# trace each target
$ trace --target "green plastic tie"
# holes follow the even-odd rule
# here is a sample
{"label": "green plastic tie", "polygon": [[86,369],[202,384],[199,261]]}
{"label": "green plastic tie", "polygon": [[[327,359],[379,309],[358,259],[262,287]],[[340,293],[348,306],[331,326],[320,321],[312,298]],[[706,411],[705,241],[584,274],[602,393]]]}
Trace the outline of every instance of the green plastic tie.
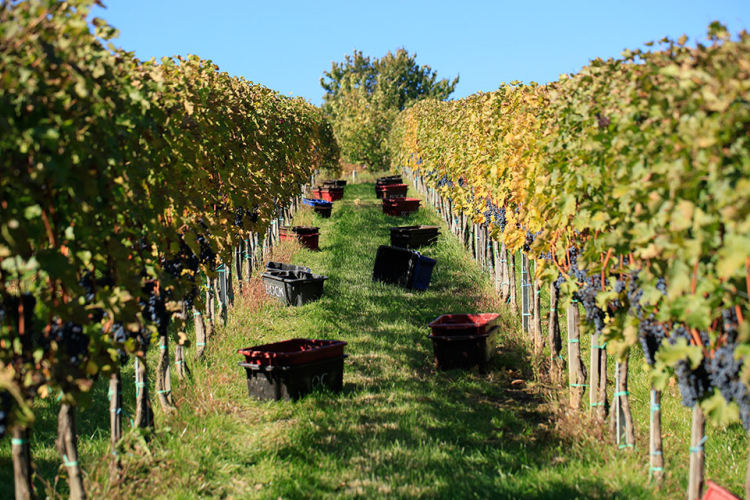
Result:
{"label": "green plastic tie", "polygon": [[29,442],[27,441],[29,440],[17,438],[12,438],[11,441],[12,445],[17,446],[21,446]]}
{"label": "green plastic tie", "polygon": [[532,316],[532,314],[530,313],[522,313],[522,316]]}
{"label": "green plastic tie", "polygon": [[652,413],[656,412],[661,410],[661,408],[660,404],[652,404],[650,408]]}
{"label": "green plastic tie", "polygon": [[568,385],[571,387],[589,387],[589,384],[577,384],[573,383]]}
{"label": "green plastic tie", "polygon": [[662,471],[665,469],[662,467],[651,466],[650,469],[652,471]]}
{"label": "green plastic tie", "polygon": [[179,361],[174,362],[177,364],[182,364],[185,362],[181,360]]}
{"label": "green plastic tie", "polygon": [[634,444],[630,443],[626,443],[619,446],[619,449],[621,449],[629,447],[634,447]]}
{"label": "green plastic tie", "polygon": [[68,459],[66,454],[63,454],[64,462],[65,466],[68,467],[74,467],[78,466],[78,462],[77,461],[71,462]]}
{"label": "green plastic tie", "polygon": [[705,435],[696,447],[690,447],[690,453],[696,453],[703,452],[704,450],[704,446],[703,446],[709,436]]}
{"label": "green plastic tie", "polygon": [[508,281],[504,282],[503,283],[502,281],[501,286],[503,285],[510,284],[510,282]]}
{"label": "green plastic tie", "polygon": [[161,345],[159,346],[161,350],[165,350],[168,349],[168,346],[164,345]]}
{"label": "green plastic tie", "polygon": [[659,451],[654,451],[649,454],[651,455],[663,455],[663,452]]}
{"label": "green plastic tie", "polygon": [[607,343],[605,343],[601,345],[592,345],[591,347],[595,349],[605,349]]}
{"label": "green plastic tie", "polygon": [[160,394],[171,393],[171,390],[161,390],[157,391],[157,394]]}
{"label": "green plastic tie", "polygon": [[206,346],[206,345],[205,341],[204,343],[198,343],[195,345],[200,346]]}
{"label": "green plastic tie", "polygon": [[603,406],[604,404],[603,402],[600,402],[596,403],[590,403],[590,406]]}
{"label": "green plastic tie", "polygon": [[199,312],[194,312],[194,316],[201,316],[201,313]]}
{"label": "green plastic tie", "polygon": [[614,394],[614,397],[624,396],[629,395],[629,392],[627,391],[619,391]]}
{"label": "green plastic tie", "polygon": [[570,339],[569,338],[568,343],[576,343],[580,342],[580,339]]}
{"label": "green plastic tie", "polygon": [[572,299],[572,303],[578,303],[578,300],[576,299]]}

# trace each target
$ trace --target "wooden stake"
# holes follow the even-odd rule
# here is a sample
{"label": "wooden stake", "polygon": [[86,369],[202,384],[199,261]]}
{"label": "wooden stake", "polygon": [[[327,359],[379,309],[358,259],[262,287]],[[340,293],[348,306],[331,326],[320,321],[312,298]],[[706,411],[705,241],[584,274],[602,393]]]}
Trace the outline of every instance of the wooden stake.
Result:
{"label": "wooden stake", "polygon": [[508,267],[509,265],[509,289],[511,311],[518,312],[518,303],[516,297],[515,259],[515,253],[509,251]]}
{"label": "wooden stake", "polygon": [[14,427],[12,433],[11,446],[12,444],[12,458],[14,470],[14,476],[15,496],[16,500],[33,500],[35,496],[32,482],[31,457],[29,442],[31,432],[27,429],[19,427]]}
{"label": "wooden stake", "polygon": [[136,410],[135,425],[140,428],[153,428],[154,421],[153,418],[154,417],[149,395],[147,380],[147,366],[145,358],[136,358],[135,362],[136,400]]}
{"label": "wooden stake", "polygon": [[58,452],[62,458],[68,474],[68,482],[70,491],[69,500],[85,500],[86,496],[83,483],[80,467],[78,463],[77,438],[75,411],[75,406],[66,404],[62,404],[58,416],[58,433],[56,444]]}
{"label": "wooden stake", "polygon": [[544,347],[544,335],[542,329],[541,306],[541,295],[540,282],[535,278],[537,266],[536,260],[534,263],[534,273],[530,275],[531,281],[533,285],[532,290],[532,321],[532,329],[534,336],[535,352],[537,357],[541,357]]}
{"label": "wooden stake", "polygon": [[651,389],[650,394],[650,444],[649,448],[650,458],[650,463],[649,474],[653,482],[658,485],[662,485],[664,474],[664,463],[663,448],[661,426],[661,391]]}
{"label": "wooden stake", "polygon": [[122,390],[121,373],[117,372],[110,376],[109,394],[110,412],[110,441],[113,459],[112,462],[112,467],[116,469],[120,469],[120,459],[117,453],[117,446],[122,436]]}
{"label": "wooden stake", "polygon": [[627,352],[623,361],[618,364],[618,378],[617,391],[614,398],[617,399],[620,412],[619,417],[621,421],[617,431],[619,432],[621,428],[624,432],[624,442],[620,442],[620,448],[630,451],[634,450],[635,442],[635,438],[633,418],[629,403],[628,381],[629,365],[629,352]]}
{"label": "wooden stake", "polygon": [[530,294],[531,284],[529,276],[529,264],[528,257],[525,253],[521,252],[521,305],[522,327],[524,333],[530,333]]}
{"label": "wooden stake", "polygon": [[697,402],[693,408],[691,438],[688,492],[688,500],[698,500],[702,497],[704,481],[704,465],[705,455],[703,446],[705,442],[705,418],[699,404]]}
{"label": "wooden stake", "polygon": [[586,383],[586,370],[580,354],[580,337],[579,322],[580,316],[577,301],[572,301],[569,307],[567,316],[568,320],[568,363],[570,394],[570,401],[571,407],[575,410],[579,410],[587,384]]}
{"label": "wooden stake", "polygon": [[173,403],[171,385],[170,361],[169,348],[169,338],[167,333],[159,336],[159,361],[157,367],[156,385],[157,397],[160,403],[162,410],[166,412],[170,412],[175,410]]}
{"label": "wooden stake", "polygon": [[552,383],[556,384],[561,383],[563,379],[564,363],[561,355],[562,345],[561,333],[559,324],[558,301],[558,293],[556,288],[553,283],[550,287],[550,312],[548,328],[548,342],[550,346],[550,354],[551,358],[549,375]]}

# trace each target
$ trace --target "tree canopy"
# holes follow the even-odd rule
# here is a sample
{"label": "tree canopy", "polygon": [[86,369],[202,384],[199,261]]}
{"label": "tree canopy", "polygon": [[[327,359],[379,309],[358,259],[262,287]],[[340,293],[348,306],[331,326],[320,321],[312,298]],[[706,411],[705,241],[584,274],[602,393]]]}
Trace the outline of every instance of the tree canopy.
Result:
{"label": "tree canopy", "polygon": [[403,47],[394,54],[390,51],[380,59],[369,57],[358,51],[346,56],[344,62],[333,62],[331,70],[321,78],[321,85],[325,91],[323,109],[329,115],[344,158],[352,163],[362,163],[381,168],[389,166],[389,156],[386,141],[392,124],[399,112],[420,100],[427,98],[445,100],[452,94],[459,79],[458,75],[454,80],[437,79],[437,73],[428,65],[421,66],[416,63],[416,54],[411,54]]}

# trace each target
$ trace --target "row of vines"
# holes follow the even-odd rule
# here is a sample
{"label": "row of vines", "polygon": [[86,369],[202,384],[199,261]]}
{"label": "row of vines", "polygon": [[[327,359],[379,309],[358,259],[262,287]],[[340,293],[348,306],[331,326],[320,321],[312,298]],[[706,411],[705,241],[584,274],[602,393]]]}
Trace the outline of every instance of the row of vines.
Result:
{"label": "row of vines", "polygon": [[[627,385],[629,350],[640,346],[652,371],[650,469],[658,479],[665,467],[659,416],[661,392],[673,375],[679,383],[683,405],[693,408],[688,499],[702,496],[706,418],[722,425],[738,420],[750,429],[750,363],[744,364],[750,353],[750,241],[750,35],[743,32],[734,41],[723,26],[713,23],[706,44],[687,45],[685,36],[676,42],[664,38],[652,51],[624,51],[622,59],[594,60],[578,73],[546,85],[503,84],[496,92],[476,94],[457,101],[422,101],[401,113],[389,138],[394,168],[404,168],[452,224],[464,220],[483,228],[486,240],[475,245],[496,269],[503,296],[516,301],[514,258],[521,256],[523,328],[533,333],[538,354],[546,350],[551,380],[561,381],[564,375],[558,311],[568,310],[568,383],[573,405],[578,408],[588,388],[593,410],[603,418],[611,406],[607,398],[607,353],[616,359],[614,398],[620,448],[633,450],[634,436]],[[578,309],[592,333],[592,359],[587,372],[578,349]],[[537,298],[542,287],[549,288],[551,301],[547,335],[543,334]]]}
{"label": "row of vines", "polygon": [[301,192],[316,168],[337,168],[338,152],[331,129],[320,110],[303,100],[287,98],[260,85],[223,73],[212,63],[194,56],[142,61],[109,43],[117,32],[100,19],[89,19],[90,0],[32,0],[21,3],[5,0],[0,3],[0,436],[11,434],[17,499],[34,497],[30,463],[29,433],[34,420],[33,399],[55,397],[61,400],[57,447],[68,473],[71,498],[86,498],[76,455],[75,410],[87,397],[95,379],[110,379],[114,466],[118,463],[116,444],[121,432],[121,366],[135,356],[138,397],[135,423],[145,428],[154,424],[146,381],[146,350],[158,339],[160,353],[155,385],[159,402],[166,409],[173,405],[169,373],[169,340],[176,341],[177,372],[186,373],[187,320],[192,316],[198,329],[197,351],[203,351],[213,320],[202,321],[200,311],[215,312],[216,293],[227,295],[226,274],[232,268],[241,273],[243,259],[262,250],[280,214]]}

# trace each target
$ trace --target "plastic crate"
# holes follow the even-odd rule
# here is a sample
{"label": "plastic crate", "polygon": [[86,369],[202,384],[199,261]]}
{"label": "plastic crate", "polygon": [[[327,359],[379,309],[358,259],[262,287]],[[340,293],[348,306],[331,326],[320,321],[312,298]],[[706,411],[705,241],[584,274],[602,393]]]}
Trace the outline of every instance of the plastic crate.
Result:
{"label": "plastic crate", "polygon": [[443,314],[427,325],[432,329],[432,333],[436,335],[479,335],[484,334],[490,329],[498,325],[500,315],[495,313],[477,313],[473,314]]}
{"label": "plastic crate", "polygon": [[346,186],[347,184],[347,180],[324,180],[323,183],[324,186],[342,187],[342,188]]}
{"label": "plastic crate", "polygon": [[419,225],[415,226],[390,227],[391,246],[415,249],[425,246],[433,245],[437,240],[440,233],[438,226],[430,226]]}
{"label": "plastic crate", "polygon": [[331,202],[337,201],[343,198],[344,194],[344,187],[324,186],[318,186],[312,189],[312,193],[316,198]]}
{"label": "plastic crate", "polygon": [[421,200],[414,198],[405,198],[397,197],[395,198],[384,198],[382,204],[383,213],[392,216],[404,216],[417,211],[419,207]]}
{"label": "plastic crate", "polygon": [[741,500],[741,498],[735,495],[726,489],[709,480],[705,482],[707,487],[702,500]]}
{"label": "plastic crate", "polygon": [[395,175],[397,176],[390,176],[378,178],[376,181],[375,187],[376,197],[379,199],[384,198],[384,194],[383,187],[389,185],[404,184],[401,176]]}
{"label": "plastic crate", "polygon": [[271,261],[266,262],[266,270],[283,271],[299,271],[311,273],[311,269],[307,267],[300,266],[286,263]]}
{"label": "plastic crate", "polygon": [[332,207],[332,202],[320,199],[317,199],[303,198],[303,203],[309,206],[316,207]]}
{"label": "plastic crate", "polygon": [[436,260],[420,255],[418,260],[417,260],[411,285],[412,288],[421,291],[426,290],[429,286],[434,267],[437,262]]}
{"label": "plastic crate", "polygon": [[388,185],[384,185],[380,187],[384,198],[405,197],[408,191],[408,186],[405,184],[392,184]]}
{"label": "plastic crate", "polygon": [[319,251],[319,228],[310,226],[299,226],[289,227],[285,226],[280,228],[279,232],[280,240],[284,241],[295,240],[299,241],[303,246],[314,251]]}
{"label": "plastic crate", "polygon": [[476,366],[483,371],[487,368],[490,360],[494,357],[497,341],[498,326],[483,334],[469,335],[440,335],[432,334],[427,337],[432,340],[435,366],[440,370],[457,369],[468,369]]}
{"label": "plastic crate", "polygon": [[394,175],[392,176],[386,176],[376,179],[376,186],[386,185],[391,184],[403,184],[402,176],[398,175]]}
{"label": "plastic crate", "polygon": [[239,363],[240,366],[246,369],[248,393],[250,397],[262,400],[297,400],[317,389],[326,389],[339,393],[343,387],[344,360],[347,356],[344,355],[293,366],[266,366],[248,363]]}
{"label": "plastic crate", "polygon": [[428,287],[431,278],[432,270],[437,261],[423,256],[415,251],[391,246],[381,245],[377,251],[371,280],[392,284],[406,288],[411,288],[423,291]]}
{"label": "plastic crate", "polygon": [[329,358],[342,356],[347,342],[338,340],[302,339],[298,338],[241,349],[236,352],[245,356],[245,362],[258,365],[269,366],[292,366],[321,360]]}
{"label": "plastic crate", "polygon": [[262,274],[262,279],[266,294],[270,296],[275,297],[281,302],[287,305],[298,306],[320,299],[323,292],[324,282],[328,277],[301,271],[267,271]]}

